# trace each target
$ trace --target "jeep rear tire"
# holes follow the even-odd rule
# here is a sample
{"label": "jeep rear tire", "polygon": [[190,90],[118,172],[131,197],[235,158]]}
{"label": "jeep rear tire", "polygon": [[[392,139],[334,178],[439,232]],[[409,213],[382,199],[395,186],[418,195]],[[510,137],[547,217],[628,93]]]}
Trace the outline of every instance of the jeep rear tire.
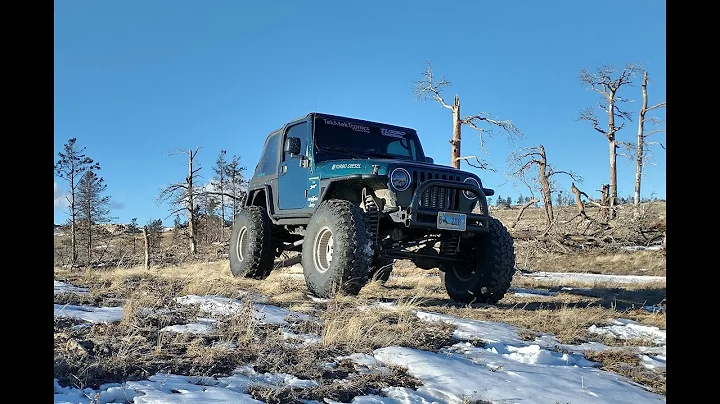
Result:
{"label": "jeep rear tire", "polygon": [[244,277],[258,279],[263,279],[267,277],[273,268],[274,258],[272,235],[272,224],[264,208],[257,206],[248,206],[237,212],[230,240],[229,256],[231,273],[236,277]]}
{"label": "jeep rear tire", "polygon": [[489,234],[476,234],[472,239],[461,239],[460,252],[460,257],[465,259],[465,263],[441,263],[440,268],[442,281],[450,298],[465,303],[486,303],[495,304],[502,298],[509,288],[515,271],[515,258],[513,240],[510,234],[503,224],[497,218],[489,218]]}
{"label": "jeep rear tire", "polygon": [[308,290],[317,297],[329,298],[341,291],[348,294],[358,294],[361,288],[366,284],[373,254],[372,238],[365,222],[364,213],[359,207],[345,200],[329,200],[320,204],[310,220],[306,230],[302,250],[302,266]]}

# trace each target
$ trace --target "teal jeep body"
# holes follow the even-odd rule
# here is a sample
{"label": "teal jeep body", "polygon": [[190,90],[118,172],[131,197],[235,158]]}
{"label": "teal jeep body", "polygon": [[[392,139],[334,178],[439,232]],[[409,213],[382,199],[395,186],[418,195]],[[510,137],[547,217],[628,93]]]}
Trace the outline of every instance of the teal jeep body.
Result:
{"label": "teal jeep body", "polygon": [[[451,298],[463,301],[496,302],[510,285],[505,273],[497,286],[493,282],[496,254],[492,240],[501,240],[503,261],[499,272],[514,272],[514,255],[511,238],[500,222],[490,216],[486,199],[494,190],[485,187],[477,175],[450,167],[438,165],[426,156],[417,133],[412,128],[320,113],[310,113],[305,116],[288,122],[279,129],[269,134],[251,180],[231,238],[230,252],[231,270],[237,276],[266,277],[272,269],[271,260],[285,251],[301,251],[304,270],[309,289],[317,295],[330,296],[340,290],[356,293],[369,278],[388,280],[394,259],[410,259],[421,269],[440,268],[445,283]],[[478,261],[483,261],[482,273],[478,273]],[[481,284],[487,292],[482,292],[476,286]],[[464,254],[462,250],[473,250],[472,254]],[[446,279],[453,270],[452,281]]]}

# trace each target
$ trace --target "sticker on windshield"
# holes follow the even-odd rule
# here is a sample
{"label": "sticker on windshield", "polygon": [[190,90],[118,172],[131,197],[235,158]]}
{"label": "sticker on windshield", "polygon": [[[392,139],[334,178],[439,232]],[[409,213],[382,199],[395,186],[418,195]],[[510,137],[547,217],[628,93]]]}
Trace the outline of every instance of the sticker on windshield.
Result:
{"label": "sticker on windshield", "polygon": [[331,170],[342,169],[357,169],[361,168],[361,164],[349,164],[345,163],[343,164],[333,164],[331,168]]}
{"label": "sticker on windshield", "polygon": [[384,137],[385,136],[404,139],[406,133],[402,131],[393,130],[382,128],[381,129],[381,133]]}
{"label": "sticker on windshield", "polygon": [[350,123],[350,122],[327,119],[323,118],[324,123],[327,125],[337,126],[342,127],[349,128],[355,131],[363,133],[370,133],[370,127],[368,126],[361,125]]}

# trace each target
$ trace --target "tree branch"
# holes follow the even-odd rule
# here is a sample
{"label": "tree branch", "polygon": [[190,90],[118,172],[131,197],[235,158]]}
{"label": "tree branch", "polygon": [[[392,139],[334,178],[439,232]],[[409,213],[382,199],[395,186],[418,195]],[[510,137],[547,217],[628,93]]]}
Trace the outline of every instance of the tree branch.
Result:
{"label": "tree branch", "polygon": [[[471,156],[463,157],[459,157],[455,160],[465,160],[466,163],[472,167],[478,168],[484,170],[495,172],[497,171],[489,165],[491,164],[483,161],[481,161],[476,157],[478,156]],[[473,159],[477,162],[477,166],[473,164],[468,160]]]}
{"label": "tree branch", "polygon": [[423,74],[423,78],[414,82],[415,86],[415,94],[418,99],[425,102],[428,99],[432,99],[438,102],[444,107],[452,110],[453,107],[445,102],[441,95],[442,89],[449,87],[450,83],[443,77],[438,82],[434,82],[434,79],[431,65],[428,61],[426,70]]}
{"label": "tree branch", "polygon": [[653,106],[646,108],[645,112],[658,108],[666,107],[666,102],[664,101],[662,102],[657,104]]}

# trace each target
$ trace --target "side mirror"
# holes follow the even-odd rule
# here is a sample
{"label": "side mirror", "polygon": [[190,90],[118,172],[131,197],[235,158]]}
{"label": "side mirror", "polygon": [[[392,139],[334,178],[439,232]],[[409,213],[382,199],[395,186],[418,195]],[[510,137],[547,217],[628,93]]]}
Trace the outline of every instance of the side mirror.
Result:
{"label": "side mirror", "polygon": [[434,159],[431,157],[427,157],[426,155],[426,162],[432,164],[434,164]]}
{"label": "side mirror", "polygon": [[300,154],[301,148],[301,142],[300,138],[294,137],[288,137],[285,142],[284,147],[284,151],[285,153],[289,153],[292,155],[296,155]]}

